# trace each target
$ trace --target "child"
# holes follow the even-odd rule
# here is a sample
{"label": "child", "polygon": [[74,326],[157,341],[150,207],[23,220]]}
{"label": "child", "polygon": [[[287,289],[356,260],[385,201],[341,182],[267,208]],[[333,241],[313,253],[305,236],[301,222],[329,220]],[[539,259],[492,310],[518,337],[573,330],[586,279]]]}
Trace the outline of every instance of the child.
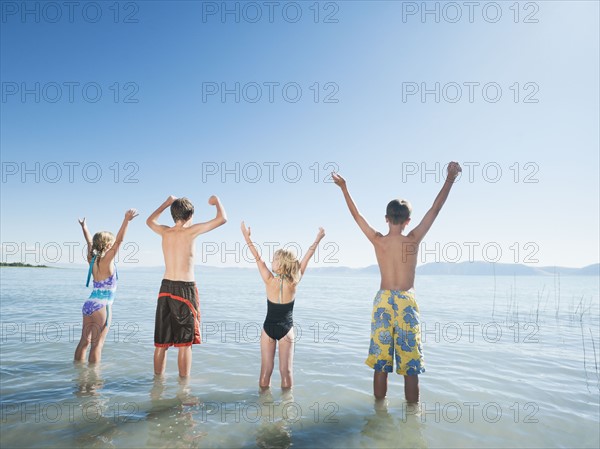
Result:
{"label": "child", "polygon": [[445,182],[433,204],[420,223],[406,235],[402,234],[410,220],[411,206],[406,200],[393,200],[388,204],[385,217],[389,227],[388,235],[383,235],[372,228],[358,210],[346,187],[346,181],[338,174],[332,174],[335,184],[341,188],[350,212],[362,231],[374,246],[381,275],[380,289],[375,297],[373,311],[369,355],[365,363],[374,369],[374,394],[377,399],[383,399],[387,392],[387,374],[393,370],[392,358],[395,354],[397,373],[404,375],[406,400],[410,403],[418,403],[419,395],[418,374],[425,371],[420,339],[419,309],[413,289],[419,244],[429,230],[445,202],[456,178],[461,169],[458,163],[450,162]]}
{"label": "child", "polygon": [[87,349],[91,345],[88,362],[93,363],[100,362],[102,349],[111,323],[110,308],[114,300],[117,282],[114,260],[118,250],[123,241],[129,222],[138,215],[136,209],[130,209],[125,213],[125,217],[116,237],[111,232],[97,232],[92,239],[85,218],[79,220],[88,248],[87,260],[89,264],[88,276],[86,286],[89,286],[90,279],[93,274],[93,290],[89,298],[84,304],[82,309],[83,317],[83,326],[81,338],[74,355],[74,361],[84,361]]}
{"label": "child", "polygon": [[300,263],[291,251],[280,249],[275,252],[272,263],[272,273],[267,267],[250,239],[251,231],[242,221],[241,230],[247,244],[257,264],[261,276],[266,286],[267,304],[267,314],[261,334],[261,370],[259,380],[260,389],[266,389],[270,387],[270,380],[274,365],[274,360],[277,342],[279,342],[279,366],[281,378],[281,387],[286,390],[293,386],[293,364],[294,342],[293,313],[296,289],[307,267],[309,261],[325,233],[321,227],[315,240]]}
{"label": "child", "polygon": [[[194,208],[191,202],[186,198],[170,197],[155,211],[150,216],[146,222],[148,226],[162,237],[162,246],[165,263],[165,272],[158,297],[155,322],[155,334],[154,371],[156,375],[163,375],[166,365],[166,352],[170,346],[178,347],[178,368],[180,377],[186,377],[190,374],[192,359],[191,344],[201,344],[200,327],[200,311],[194,275],[195,238],[226,223],[226,213],[218,198],[214,196],[209,197],[208,204],[216,206],[217,214],[215,218],[205,223],[192,224]],[[171,227],[158,224],[157,219],[169,205],[175,225]]]}

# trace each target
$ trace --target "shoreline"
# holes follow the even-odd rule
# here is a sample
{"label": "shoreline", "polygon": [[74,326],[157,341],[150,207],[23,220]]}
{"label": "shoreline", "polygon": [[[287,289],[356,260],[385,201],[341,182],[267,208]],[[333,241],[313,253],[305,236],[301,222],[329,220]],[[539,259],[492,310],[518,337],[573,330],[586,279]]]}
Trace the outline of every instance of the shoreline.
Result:
{"label": "shoreline", "polygon": [[19,263],[8,263],[0,262],[0,267],[5,268],[58,268],[45,265],[35,265]]}

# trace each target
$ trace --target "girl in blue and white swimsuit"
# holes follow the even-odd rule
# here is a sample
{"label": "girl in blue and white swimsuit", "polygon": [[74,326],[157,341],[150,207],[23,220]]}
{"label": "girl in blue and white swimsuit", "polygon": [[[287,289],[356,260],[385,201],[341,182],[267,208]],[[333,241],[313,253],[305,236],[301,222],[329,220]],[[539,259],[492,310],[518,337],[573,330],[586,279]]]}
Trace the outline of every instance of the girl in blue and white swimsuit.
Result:
{"label": "girl in blue and white swimsuit", "polygon": [[79,220],[88,248],[88,258],[89,268],[86,287],[93,276],[93,290],[88,299],[82,306],[83,320],[82,334],[74,356],[74,361],[84,361],[88,347],[92,346],[87,360],[91,363],[99,362],[101,358],[101,352],[111,323],[111,307],[114,299],[117,283],[117,275],[114,260],[118,250],[124,238],[129,223],[137,214],[134,208],[126,212],[122,225],[116,237],[111,232],[98,232],[91,238],[85,219]]}
{"label": "girl in blue and white swimsuit", "polygon": [[[110,319],[110,307],[114,299],[118,277],[115,265],[114,271],[109,277],[100,281],[93,280],[93,289],[88,299],[84,304],[82,308],[82,312],[84,316],[90,316],[95,312],[100,310],[104,307],[106,307],[106,316],[105,325],[107,325]],[[94,264],[98,257],[97,255],[94,255],[90,263],[86,285],[86,287],[89,287],[90,278],[92,277]],[[112,240],[115,240],[111,233]]]}

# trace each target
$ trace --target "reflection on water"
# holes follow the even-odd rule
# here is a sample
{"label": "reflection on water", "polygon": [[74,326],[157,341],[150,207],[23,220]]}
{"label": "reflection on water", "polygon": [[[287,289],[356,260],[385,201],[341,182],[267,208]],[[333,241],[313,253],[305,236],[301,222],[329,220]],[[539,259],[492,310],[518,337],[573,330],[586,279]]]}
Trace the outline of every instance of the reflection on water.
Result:
{"label": "reflection on water", "polygon": [[182,447],[189,448],[199,447],[200,441],[206,434],[199,429],[199,425],[194,419],[194,412],[200,403],[200,399],[191,394],[190,382],[189,378],[178,378],[178,384],[174,397],[170,397],[166,394],[167,384],[164,376],[155,376],[150,393],[150,406],[146,416],[148,428],[146,447],[173,447],[178,448]]}
{"label": "reflection on water", "polygon": [[388,412],[388,405],[387,398],[383,400],[375,400],[374,405],[374,414],[366,417],[364,426],[361,432],[363,439],[361,446],[372,448],[413,448],[426,449],[428,446],[422,432],[423,425],[420,418],[420,412],[418,406],[414,406],[409,404],[403,404],[402,413],[400,416],[394,416]]}
{"label": "reflection on water", "polygon": [[[301,405],[296,402],[292,390],[283,390],[278,398],[270,388],[222,402],[204,400],[193,394],[189,378],[178,378],[176,382],[169,381],[163,376],[155,376],[148,391],[149,403],[140,404],[138,419],[132,420],[116,419],[113,413],[104,413],[94,418],[92,422],[81,422],[76,425],[74,440],[78,446],[95,447],[117,447],[116,441],[125,440],[131,425],[135,426],[135,442],[139,443],[141,435],[145,434],[145,447],[168,448],[230,447],[247,446],[248,441],[243,435],[253,434],[256,447],[263,449],[287,449],[294,446],[293,430],[314,428],[319,433],[324,432],[321,441],[325,446],[334,445],[340,431],[359,438],[353,442],[359,447],[370,448],[413,448],[426,449],[428,445],[423,435],[419,409],[404,405],[401,412],[388,410],[387,400],[374,402],[373,413],[362,418],[364,424],[359,434],[351,428],[328,427],[324,430],[317,427],[333,425],[321,422],[315,423],[310,414],[303,417]],[[99,366],[77,366],[78,378],[76,396],[85,398],[85,408],[107,411],[113,407],[101,393],[104,383]],[[208,425],[212,428],[219,423],[223,425],[220,435],[209,438]],[[236,427],[235,433],[240,432],[241,439],[234,444],[231,425]],[[141,433],[140,425],[147,430]]]}
{"label": "reflection on water", "polygon": [[100,363],[90,364],[83,362],[74,362],[76,377],[74,394],[80,401],[74,410],[75,424],[75,443],[81,447],[114,447],[113,439],[118,436],[117,430],[120,411],[119,404],[111,403],[110,397],[102,393],[105,384]]}
{"label": "reflection on water", "polygon": [[97,396],[100,394],[98,390],[102,389],[104,385],[104,380],[101,374],[101,364],[90,364],[83,362],[74,362],[74,365],[77,371],[77,382],[75,394],[78,397],[86,397]]}
{"label": "reflection on water", "polygon": [[[281,402],[278,404],[274,402],[272,393],[270,388],[259,391],[259,397],[258,404],[261,408],[260,415],[260,424],[257,430],[256,437],[256,443],[259,448],[269,449],[276,448],[288,449],[292,444],[292,434],[289,422],[294,422],[301,418],[296,412],[292,390],[285,390],[282,395]],[[281,411],[280,415],[274,410],[278,407]]]}
{"label": "reflection on water", "polygon": [[[131,271],[129,279],[137,288],[122,289],[119,304],[115,306],[115,318],[136,317],[136,334],[131,336],[129,327],[114,322],[101,364],[72,364],[72,350],[79,336],[69,330],[81,324],[80,310],[66,300],[43,306],[55,286],[80,285],[80,272],[65,270],[59,278],[42,270],[34,280],[28,271],[2,271],[0,278],[4,331],[2,345],[0,414],[2,447],[220,447],[224,448],[369,447],[458,447],[485,445],[492,447],[569,447],[598,448],[598,371],[599,355],[598,278],[561,278],[562,291],[568,291],[574,305],[556,300],[556,309],[546,310],[538,294],[548,281],[544,277],[518,278],[518,296],[511,277],[431,277],[423,280],[420,289],[423,311],[428,319],[426,348],[434,367],[423,380],[422,395],[428,405],[419,416],[401,406],[402,379],[390,380],[398,389],[389,404],[372,404],[372,372],[363,363],[369,332],[371,308],[363,299],[372,292],[373,278],[310,277],[303,281],[302,306],[298,308],[297,320],[304,325],[304,333],[296,348],[296,382],[293,393],[275,389],[259,394],[255,374],[259,370],[260,352],[255,342],[244,337],[243,327],[265,318],[256,306],[264,300],[260,285],[235,305],[216,299],[237,295],[255,276],[208,275],[200,287],[206,298],[214,298],[204,317],[216,330],[197,351],[202,363],[194,364],[191,379],[153,378],[152,367],[154,304],[146,299],[155,296],[154,286],[157,272]],[[511,293],[509,306],[519,313],[520,324],[492,320],[496,284],[496,315],[503,301],[502,291]],[[472,418],[466,408],[458,421],[443,412],[450,404],[465,404],[464,400],[479,404]],[[498,404],[502,413],[500,421],[490,423],[482,409],[487,404]],[[23,307],[22,285],[31,285],[32,299],[40,308]],[[42,330],[66,321],[61,338]],[[78,296],[82,289],[67,287],[65,296]],[[448,298],[463,297],[468,309]],[[564,433],[565,426],[580,429],[575,433]],[[176,372],[176,359],[171,360],[170,372]],[[450,323],[459,333],[445,332]],[[235,320],[237,327],[224,324]],[[335,323],[335,335],[328,333]]]}

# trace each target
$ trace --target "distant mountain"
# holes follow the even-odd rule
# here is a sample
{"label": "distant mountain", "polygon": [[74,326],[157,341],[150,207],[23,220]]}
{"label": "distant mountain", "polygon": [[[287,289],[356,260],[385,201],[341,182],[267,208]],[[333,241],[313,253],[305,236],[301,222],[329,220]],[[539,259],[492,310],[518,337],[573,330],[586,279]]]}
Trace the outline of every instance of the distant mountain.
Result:
{"label": "distant mountain", "polygon": [[[433,263],[428,263],[418,267],[416,271],[418,275],[459,275],[536,276],[553,276],[559,274],[563,276],[600,276],[600,264],[594,264],[579,268],[547,266],[543,267],[523,264],[491,263],[480,261],[471,262],[451,263],[447,262]],[[379,275],[379,269],[376,264],[361,268],[353,268],[341,266],[309,267],[310,274],[336,276]],[[251,266],[239,267],[219,267],[204,265],[197,265],[196,269],[201,272],[206,273],[214,272],[219,273],[241,273],[252,272],[257,269]],[[120,264],[118,269],[143,269],[161,272],[165,269],[161,266],[137,266],[133,264]],[[86,265],[70,264],[52,264],[49,266],[57,268],[87,269]]]}
{"label": "distant mountain", "polygon": [[339,267],[334,266],[330,267],[309,267],[310,272],[314,274],[333,275],[348,275],[350,276],[354,275],[375,274],[379,274],[379,269],[377,265],[373,265],[361,268]]}
{"label": "distant mountain", "polygon": [[[430,263],[417,267],[416,274],[425,275],[462,275],[533,276],[551,276],[559,274],[563,276],[600,276],[600,264],[594,264],[581,268],[559,267],[541,267],[521,264],[492,263],[480,261],[474,262],[450,263],[447,262]],[[340,267],[336,266],[326,267],[309,267],[310,274],[350,276],[379,274],[379,269],[376,264],[361,268]],[[220,271],[229,270],[237,272],[251,270],[255,268],[222,267],[199,266],[199,269],[205,272],[215,270]]]}
{"label": "distant mountain", "polygon": [[594,275],[596,276],[600,275],[600,264],[593,264],[579,269],[580,272],[577,274],[584,275]]}
{"label": "distant mountain", "polygon": [[571,276],[586,275],[596,276],[600,275],[600,264],[594,264],[581,268],[559,267],[554,266],[546,267],[541,267],[522,264],[488,263],[490,262],[477,261],[475,262],[449,263],[429,263],[417,268],[417,274],[434,275],[477,275],[520,276],[543,275],[550,276],[559,274]]}

